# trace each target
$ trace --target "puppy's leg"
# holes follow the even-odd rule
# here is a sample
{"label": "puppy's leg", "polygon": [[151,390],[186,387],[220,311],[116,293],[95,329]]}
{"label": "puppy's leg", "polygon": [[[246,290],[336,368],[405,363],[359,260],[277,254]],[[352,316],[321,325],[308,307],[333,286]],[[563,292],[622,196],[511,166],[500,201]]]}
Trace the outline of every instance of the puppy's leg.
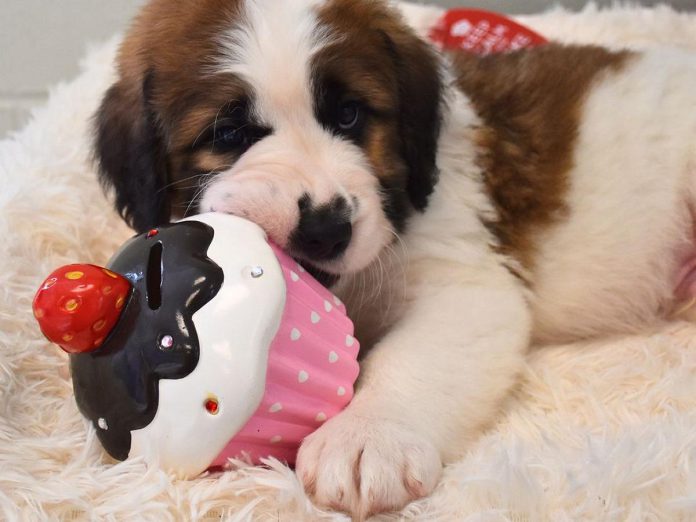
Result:
{"label": "puppy's leg", "polygon": [[297,471],[307,491],[319,504],[350,512],[360,519],[377,512],[398,509],[411,500],[428,494],[435,487],[441,472],[441,462],[454,458],[475,435],[477,430],[492,418],[497,406],[515,380],[531,333],[529,313],[519,283],[501,267],[466,268],[449,263],[428,261],[418,269],[418,279],[409,289],[413,296],[403,317],[373,349],[364,362],[358,392],[347,409],[305,440],[298,456]]}

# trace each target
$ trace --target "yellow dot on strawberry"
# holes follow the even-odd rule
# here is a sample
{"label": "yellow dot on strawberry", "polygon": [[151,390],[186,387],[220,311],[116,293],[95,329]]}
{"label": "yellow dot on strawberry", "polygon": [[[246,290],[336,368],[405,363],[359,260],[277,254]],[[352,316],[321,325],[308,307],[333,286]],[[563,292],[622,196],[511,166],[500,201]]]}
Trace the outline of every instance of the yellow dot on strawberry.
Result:
{"label": "yellow dot on strawberry", "polygon": [[102,291],[103,295],[109,295],[112,291],[112,287],[107,285],[102,288]]}
{"label": "yellow dot on strawberry", "polygon": [[121,295],[123,296],[119,296],[116,302],[115,306],[117,310],[120,310],[123,306],[125,302],[125,296]]}
{"label": "yellow dot on strawberry", "polygon": [[34,311],[34,315],[36,319],[40,319],[44,317],[45,316],[45,312],[43,309],[39,308],[35,308]]}
{"label": "yellow dot on strawberry", "polygon": [[84,273],[80,271],[70,271],[72,272],[67,272],[65,275],[66,278],[70,280],[78,280],[84,277]]}
{"label": "yellow dot on strawberry", "polygon": [[65,333],[61,338],[64,342],[70,342],[75,337],[71,334],[69,333]]}
{"label": "yellow dot on strawberry", "polygon": [[104,337],[100,337],[94,341],[93,346],[96,347],[100,346],[104,340]]}
{"label": "yellow dot on strawberry", "polygon": [[102,330],[106,326],[106,322],[103,318],[94,323],[92,327],[95,332],[98,332]]}
{"label": "yellow dot on strawberry", "polygon": [[69,299],[65,304],[65,310],[69,312],[74,312],[79,306],[79,302],[75,299]]}
{"label": "yellow dot on strawberry", "polygon": [[118,278],[118,275],[111,271],[105,268],[102,269],[105,274],[110,277],[116,279]]}

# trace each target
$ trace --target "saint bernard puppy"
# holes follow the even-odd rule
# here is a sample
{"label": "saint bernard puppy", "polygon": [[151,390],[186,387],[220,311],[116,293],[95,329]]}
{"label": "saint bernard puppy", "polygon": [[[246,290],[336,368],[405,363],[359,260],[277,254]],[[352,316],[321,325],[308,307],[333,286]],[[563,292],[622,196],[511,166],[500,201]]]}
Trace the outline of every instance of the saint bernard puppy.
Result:
{"label": "saint bernard puppy", "polygon": [[519,374],[528,346],[645,329],[687,309],[696,291],[696,56],[677,51],[613,52],[600,48],[552,44],[499,55],[440,54],[413,33],[392,4],[377,0],[152,0],[137,18],[119,50],[117,78],[96,114],[96,154],[104,184],[113,189],[120,214],[138,231],[196,212],[220,211],[248,218],[345,298],[367,351],[356,397],[347,409],[303,441],[296,468],[307,492],[318,504],[349,512],[360,519],[427,495],[437,484],[443,463],[456,459],[491,420]]}

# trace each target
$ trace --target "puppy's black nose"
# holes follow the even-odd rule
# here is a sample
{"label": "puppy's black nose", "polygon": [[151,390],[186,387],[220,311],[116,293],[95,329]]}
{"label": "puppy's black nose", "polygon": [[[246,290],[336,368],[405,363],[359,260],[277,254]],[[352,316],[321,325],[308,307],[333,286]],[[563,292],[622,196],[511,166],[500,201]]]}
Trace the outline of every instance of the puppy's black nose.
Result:
{"label": "puppy's black nose", "polygon": [[341,255],[346,249],[351,239],[352,229],[350,222],[346,221],[317,219],[313,219],[301,229],[301,239],[298,245],[303,252],[311,258],[321,260],[331,260]]}
{"label": "puppy's black nose", "polygon": [[292,241],[293,248],[300,251],[311,260],[329,261],[338,257],[346,250],[350,242],[352,234],[352,228],[347,209],[347,205],[343,199],[335,200],[330,204],[317,207],[312,207],[305,197],[299,202],[300,214],[300,220]]}

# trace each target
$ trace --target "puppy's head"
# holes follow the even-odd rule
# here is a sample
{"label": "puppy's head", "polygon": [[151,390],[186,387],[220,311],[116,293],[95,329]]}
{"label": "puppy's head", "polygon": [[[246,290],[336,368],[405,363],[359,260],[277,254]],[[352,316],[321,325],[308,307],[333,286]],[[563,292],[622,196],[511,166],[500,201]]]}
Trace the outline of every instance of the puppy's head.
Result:
{"label": "puppy's head", "polygon": [[429,48],[407,28],[396,13],[380,0],[153,0],[136,21],[119,52],[119,79],[108,91],[97,116],[96,152],[103,181],[115,189],[117,207],[134,228],[141,231],[175,217],[206,211],[226,212],[248,218],[264,228],[271,239],[303,261],[331,274],[355,271],[368,265],[404,226],[411,211],[424,209],[436,179],[435,153],[439,122],[440,82],[437,61]]}

